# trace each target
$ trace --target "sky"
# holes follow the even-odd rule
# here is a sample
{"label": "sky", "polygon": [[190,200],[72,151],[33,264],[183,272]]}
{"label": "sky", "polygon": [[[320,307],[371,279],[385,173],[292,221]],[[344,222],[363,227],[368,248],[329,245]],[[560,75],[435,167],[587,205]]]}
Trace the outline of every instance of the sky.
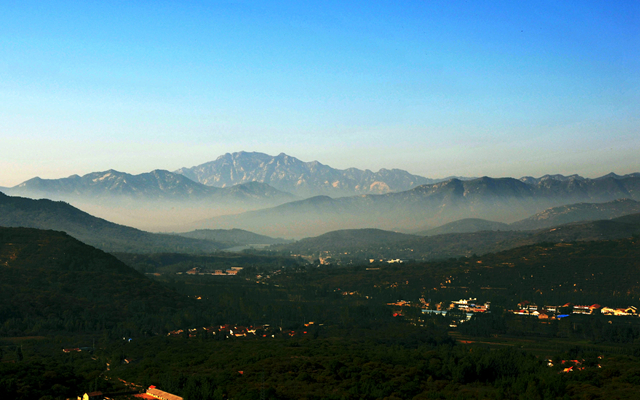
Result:
{"label": "sky", "polygon": [[157,169],[175,170],[208,162],[227,152],[256,151],[276,155],[282,152],[306,161],[316,160],[336,168],[398,168],[430,178],[453,176],[536,176],[559,173],[597,177],[612,171],[621,174],[640,171],[640,4],[635,1],[365,1],[277,2],[221,1],[5,1],[0,2],[0,186],[11,187],[35,176],[57,178],[111,169],[137,174]]}

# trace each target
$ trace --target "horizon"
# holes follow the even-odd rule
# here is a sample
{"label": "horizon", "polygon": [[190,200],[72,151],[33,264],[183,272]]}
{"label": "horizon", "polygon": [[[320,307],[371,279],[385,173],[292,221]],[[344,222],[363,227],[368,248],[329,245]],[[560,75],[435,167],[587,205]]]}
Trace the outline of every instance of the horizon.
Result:
{"label": "horizon", "polygon": [[[532,177],[538,179],[547,176],[562,175],[566,177],[576,175],[588,179],[597,179],[613,173],[619,176],[636,173],[640,173],[640,170],[624,173],[619,173],[616,171],[610,171],[601,175],[593,176],[586,176],[578,173],[568,174],[564,174],[550,173],[537,176],[533,175],[511,176],[490,176],[486,175],[474,176],[448,176],[444,177],[424,176],[408,171],[409,173],[431,179],[454,179],[458,178],[467,179],[477,179],[486,177],[498,179],[503,178],[521,179],[527,177]],[[130,172],[113,168],[99,171],[91,171],[84,173],[75,173],[70,175],[57,177],[48,177],[34,176],[10,186],[0,184],[0,187],[9,188],[15,187],[32,179],[54,180],[70,178],[74,176],[78,176],[82,177],[92,173],[105,173],[111,171],[135,176],[156,171],[167,171],[175,174],[177,170],[171,170],[163,168],[156,168],[152,170],[135,173]],[[225,153],[214,159],[204,163],[182,168],[191,168],[214,161],[228,154],[249,153],[255,153],[251,152],[240,151],[232,153]],[[254,152],[274,157],[283,154],[297,159],[294,155],[283,153],[275,154],[275,155],[259,152]],[[298,159],[301,161],[305,163],[318,162],[321,164],[334,168],[333,166],[324,163],[320,160],[313,160],[307,161]],[[390,170],[400,168],[390,167],[380,168]],[[374,170],[368,169],[377,174],[380,170]],[[368,170],[365,168],[357,168],[361,170]],[[348,168],[340,168],[343,170]]]}
{"label": "horizon", "polygon": [[283,152],[306,162],[316,160],[337,169],[402,169],[416,175],[437,179],[453,176],[521,177],[560,174],[596,178],[611,172],[622,175],[639,171],[640,137],[640,29],[637,25],[640,3],[592,1],[569,4],[546,1],[534,4],[492,3],[398,4],[383,2],[279,4],[255,5],[240,1],[225,3],[152,3],[138,1],[115,4],[81,4],[60,0],[44,3],[32,1],[0,4],[0,107],[3,123],[0,132],[0,187],[12,187],[34,177],[53,179],[112,169],[136,175],[158,169],[173,171],[213,161],[220,155],[238,150],[277,154]]}

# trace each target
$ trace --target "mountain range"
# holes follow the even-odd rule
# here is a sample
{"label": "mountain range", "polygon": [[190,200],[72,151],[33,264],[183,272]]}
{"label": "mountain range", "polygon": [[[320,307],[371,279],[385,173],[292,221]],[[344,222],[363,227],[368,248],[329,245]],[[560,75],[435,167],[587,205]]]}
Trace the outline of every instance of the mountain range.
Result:
{"label": "mountain range", "polygon": [[91,214],[118,223],[155,231],[188,231],[196,229],[243,229],[266,235],[295,238],[317,235],[334,230],[353,228],[372,228],[403,231],[409,233],[425,231],[447,223],[466,218],[491,220],[500,223],[511,223],[551,207],[584,202],[604,202],[624,198],[640,200],[640,172],[621,176],[612,173],[596,179],[584,178],[580,176],[548,175],[538,178],[456,178],[440,180],[422,177],[397,169],[382,169],[377,172],[353,168],[338,170],[315,161],[305,162],[282,153],[275,157],[261,153],[238,152],[224,155],[211,162],[173,172],[161,170],[135,175],[111,170],[60,179],[34,178],[12,188],[2,189],[6,194],[65,201]]}
{"label": "mountain range", "polygon": [[407,232],[422,231],[464,218],[480,218],[505,223],[511,223],[549,208],[569,204],[585,202],[593,203],[610,201],[624,198],[640,200],[640,176],[623,178],[543,180],[536,184],[529,184],[513,178],[492,178],[486,177],[465,181],[456,179],[429,185],[423,185],[407,191],[380,195],[362,195],[334,199],[327,196],[320,196],[284,204],[276,207],[233,215],[216,217],[193,224],[194,228],[239,228],[273,236],[298,237],[313,236],[339,229],[374,228]]}
{"label": "mountain range", "polygon": [[69,177],[60,179],[42,179],[37,177],[24,182],[12,188],[4,189],[6,194],[48,197],[54,200],[73,199],[91,199],[99,202],[104,201],[109,202],[115,199],[135,201],[135,200],[181,202],[204,202],[211,205],[222,202],[241,202],[250,203],[257,200],[264,204],[282,203],[294,199],[293,195],[278,190],[266,184],[254,181],[246,182],[224,188],[211,187],[193,181],[182,175],[163,170],[156,170],[146,173],[134,175],[113,170],[90,173],[83,176],[73,175]]}
{"label": "mountain range", "polygon": [[[548,180],[568,181],[571,180],[584,180],[588,179],[576,174],[566,176],[559,174],[555,174],[551,175],[547,174],[539,178],[535,178],[530,176],[527,176],[520,178],[521,181],[532,184],[537,184],[543,181]],[[599,180],[610,178],[617,179],[623,179],[633,177],[640,177],[640,173],[633,173],[622,175],[618,175],[613,172],[594,179]]]}
{"label": "mountain range", "polygon": [[114,222],[147,230],[166,230],[183,222],[278,205],[296,199],[293,195],[278,190],[266,184],[258,182],[248,182],[224,188],[211,187],[193,181],[181,175],[164,170],[155,170],[151,172],[135,175],[111,170],[91,173],[82,176],[75,175],[60,179],[49,179],[33,178],[14,187],[0,190],[6,194],[37,199],[43,198],[64,201],[92,214]]}

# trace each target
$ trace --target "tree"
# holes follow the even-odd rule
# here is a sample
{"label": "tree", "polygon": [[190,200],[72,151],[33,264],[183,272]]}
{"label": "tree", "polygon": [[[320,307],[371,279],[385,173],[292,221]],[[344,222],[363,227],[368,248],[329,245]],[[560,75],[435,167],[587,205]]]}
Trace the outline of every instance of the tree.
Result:
{"label": "tree", "polygon": [[18,347],[16,347],[16,360],[19,362],[23,360],[22,346]]}

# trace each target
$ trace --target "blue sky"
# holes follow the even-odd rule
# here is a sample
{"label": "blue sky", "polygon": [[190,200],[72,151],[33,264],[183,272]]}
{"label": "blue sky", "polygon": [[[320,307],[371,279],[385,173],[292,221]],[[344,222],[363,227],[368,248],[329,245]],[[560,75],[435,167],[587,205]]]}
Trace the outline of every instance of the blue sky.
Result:
{"label": "blue sky", "polygon": [[4,1],[0,3],[0,186],[11,186],[35,176],[54,178],[112,168],[131,173],[194,166],[234,151],[284,152],[306,161],[317,160],[337,168],[400,168],[425,176],[538,176],[549,173],[578,174],[594,177],[610,172],[625,173],[640,171],[640,1],[504,2],[493,1],[313,2],[83,1]]}

